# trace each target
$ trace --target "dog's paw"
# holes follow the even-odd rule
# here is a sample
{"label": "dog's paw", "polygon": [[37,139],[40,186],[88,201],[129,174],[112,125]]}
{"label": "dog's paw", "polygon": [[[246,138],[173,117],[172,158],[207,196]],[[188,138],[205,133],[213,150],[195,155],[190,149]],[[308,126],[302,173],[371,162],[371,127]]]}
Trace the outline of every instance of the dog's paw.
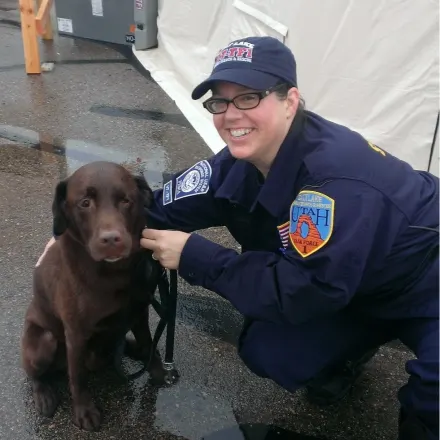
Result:
{"label": "dog's paw", "polygon": [[56,392],[52,386],[48,384],[40,382],[33,383],[33,395],[35,406],[38,412],[42,415],[46,417],[52,417],[56,410],[59,402],[59,398]]}
{"label": "dog's paw", "polygon": [[78,428],[83,429],[87,431],[96,431],[100,429],[101,423],[101,414],[95,404],[91,400],[89,403],[83,404],[79,404],[74,407],[74,423]]}

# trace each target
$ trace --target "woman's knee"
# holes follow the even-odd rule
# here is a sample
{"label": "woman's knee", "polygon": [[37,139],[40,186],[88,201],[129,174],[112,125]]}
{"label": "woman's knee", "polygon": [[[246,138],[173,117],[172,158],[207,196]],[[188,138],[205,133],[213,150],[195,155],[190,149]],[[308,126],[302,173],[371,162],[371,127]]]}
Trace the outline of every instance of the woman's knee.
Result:
{"label": "woman's knee", "polygon": [[241,333],[238,344],[238,353],[241,359],[244,363],[248,369],[258,376],[265,378],[268,377],[264,370],[264,362],[261,361],[261,355],[260,350],[262,344],[256,344],[256,340],[258,340],[258,335],[256,338],[255,329],[255,324],[245,323],[244,327]]}
{"label": "woman's knee", "polygon": [[303,357],[300,356],[301,351],[306,350],[304,347],[296,347],[294,341],[289,341],[287,329],[282,330],[273,324],[260,322],[253,322],[241,336],[238,351],[239,355],[249,370],[258,376],[264,378],[269,378],[284,388],[292,392],[304,386],[313,376],[319,370],[318,363],[312,364],[307,360],[307,356]]}
{"label": "woman's knee", "polygon": [[287,390],[294,391],[303,387],[325,369],[335,365],[353,356],[357,356],[377,346],[385,338],[382,334],[388,327],[375,321],[363,320],[346,310],[331,316],[295,326],[259,321],[253,321],[250,325],[246,325],[240,338],[239,347],[239,354],[249,369],[259,376],[271,379]]}

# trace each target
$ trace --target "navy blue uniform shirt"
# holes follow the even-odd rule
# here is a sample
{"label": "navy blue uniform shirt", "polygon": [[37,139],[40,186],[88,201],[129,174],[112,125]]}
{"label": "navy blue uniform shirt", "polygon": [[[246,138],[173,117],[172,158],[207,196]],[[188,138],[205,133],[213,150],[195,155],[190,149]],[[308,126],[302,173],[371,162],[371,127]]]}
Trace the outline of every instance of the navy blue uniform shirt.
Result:
{"label": "navy blue uniform shirt", "polygon": [[216,226],[226,226],[242,247],[242,254],[209,241],[198,234],[192,234],[185,245],[180,262],[179,273],[189,284],[202,286],[226,298],[247,318],[281,322],[298,323],[339,310],[352,302],[372,309],[383,303],[388,309],[413,300],[406,290],[421,274],[422,267],[430,251],[438,245],[438,234],[410,226],[439,227],[439,179],[427,172],[414,170],[410,165],[364,139],[361,135],[343,126],[331,122],[311,112],[298,115],[265,180],[254,166],[244,161],[233,158],[226,147],[217,154],[176,175],[157,192],[147,222],[149,227],[190,232]]}

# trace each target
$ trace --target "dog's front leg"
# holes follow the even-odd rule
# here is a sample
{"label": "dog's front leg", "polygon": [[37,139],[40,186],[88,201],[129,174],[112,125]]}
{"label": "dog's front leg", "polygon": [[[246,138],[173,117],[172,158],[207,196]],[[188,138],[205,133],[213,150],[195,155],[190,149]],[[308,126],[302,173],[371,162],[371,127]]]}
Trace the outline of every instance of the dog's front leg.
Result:
{"label": "dog's front leg", "polygon": [[76,426],[87,431],[95,431],[99,429],[101,422],[101,414],[95,405],[87,388],[86,352],[87,346],[87,339],[79,329],[66,329],[65,335],[66,339],[67,357],[68,362],[69,382],[73,403],[73,420]]}

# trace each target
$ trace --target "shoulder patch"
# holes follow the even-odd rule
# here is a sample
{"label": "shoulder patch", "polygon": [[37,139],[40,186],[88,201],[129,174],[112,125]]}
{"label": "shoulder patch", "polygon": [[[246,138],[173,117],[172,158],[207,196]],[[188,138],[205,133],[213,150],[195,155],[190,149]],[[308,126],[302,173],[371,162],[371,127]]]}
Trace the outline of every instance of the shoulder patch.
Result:
{"label": "shoulder patch", "polygon": [[183,198],[202,194],[206,194],[209,190],[209,184],[212,173],[212,169],[210,164],[206,159],[197,163],[183,173],[176,179],[175,200],[178,200]]}
{"label": "shoulder patch", "polygon": [[330,238],[333,232],[335,205],[335,201],[323,193],[305,190],[300,192],[292,204],[290,210],[289,234],[290,240],[293,246],[302,257],[308,257],[326,245]]}
{"label": "shoulder patch", "polygon": [[163,190],[163,204],[164,206],[172,202],[173,198],[172,197],[172,180],[170,180],[164,185]]}

